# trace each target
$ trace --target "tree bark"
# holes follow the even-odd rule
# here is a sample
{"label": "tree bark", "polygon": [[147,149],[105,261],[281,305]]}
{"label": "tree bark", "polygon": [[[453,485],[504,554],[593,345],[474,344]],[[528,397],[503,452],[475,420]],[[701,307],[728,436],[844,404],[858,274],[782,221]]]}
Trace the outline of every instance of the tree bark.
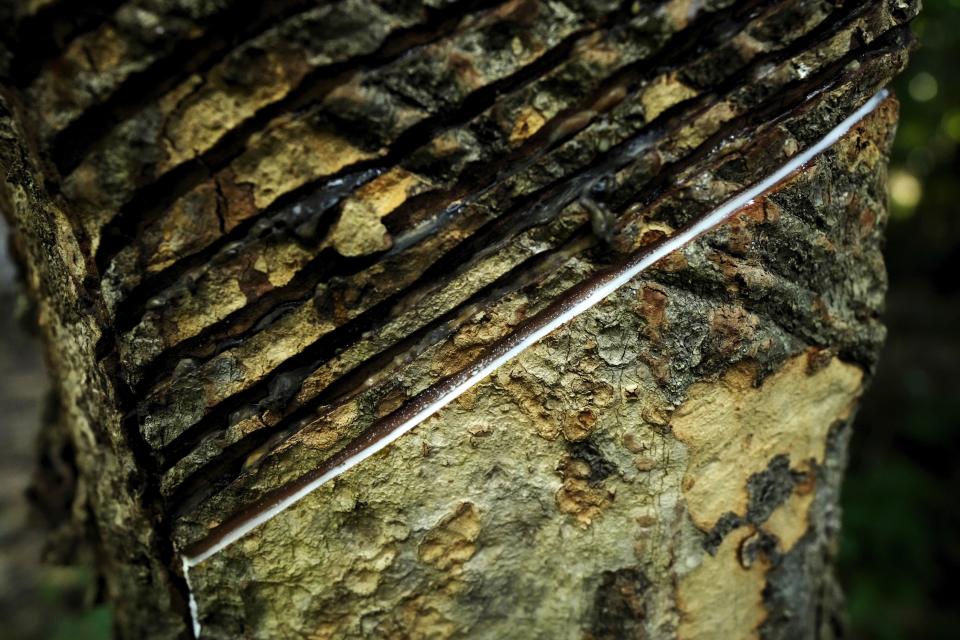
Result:
{"label": "tree bark", "polygon": [[[96,548],[119,637],[289,638],[832,638],[842,633],[841,595],[830,571],[839,527],[838,495],[852,417],[883,338],[885,170],[896,119],[895,98],[886,98],[848,129],[835,129],[905,66],[915,1],[647,0],[277,1],[255,10],[233,0],[131,0],[103,5],[24,1],[11,5],[0,107],[2,197],[50,363],[61,409],[48,442],[70,442],[77,479],[68,528]],[[456,378],[637,256],[646,254],[837,130],[840,139],[718,224],[512,357],[429,418],[403,422]],[[287,506],[266,508],[343,460],[344,470]],[[414,429],[362,463],[364,448],[401,422]],[[230,545],[221,544],[254,514],[270,516]]]}

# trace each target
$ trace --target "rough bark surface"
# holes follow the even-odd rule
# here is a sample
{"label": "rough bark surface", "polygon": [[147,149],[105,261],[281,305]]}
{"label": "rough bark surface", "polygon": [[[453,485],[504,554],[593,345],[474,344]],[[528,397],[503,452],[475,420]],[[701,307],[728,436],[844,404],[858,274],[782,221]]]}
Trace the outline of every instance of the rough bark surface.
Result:
{"label": "rough bark surface", "polygon": [[72,444],[78,476],[69,528],[91,541],[100,558],[121,638],[189,636],[192,596],[204,638],[792,638],[837,636],[840,597],[830,574],[839,519],[837,499],[852,416],[884,335],[878,318],[886,285],[880,249],[886,212],[885,168],[897,107],[890,98],[827,151],[717,229],[679,251],[507,364],[409,434],[191,570],[187,587],[178,557],[233,515],[315,468],[371,425],[473,359],[580,281],[680,229],[815,142],[888,82],[905,64],[917,2],[804,0],[510,0],[279,0],[254,9],[237,0],[135,0],[94,3],[22,0],[8,5],[0,104],[1,196],[46,344],[61,408],[57,425]]}

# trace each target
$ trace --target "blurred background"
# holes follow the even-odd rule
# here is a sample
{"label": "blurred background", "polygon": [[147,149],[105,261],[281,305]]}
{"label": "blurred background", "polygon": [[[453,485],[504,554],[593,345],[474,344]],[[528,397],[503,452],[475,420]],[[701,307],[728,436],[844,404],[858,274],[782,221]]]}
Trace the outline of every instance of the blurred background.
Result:
{"label": "blurred background", "polygon": [[[889,333],[879,369],[858,416],[843,497],[843,537],[840,552],[840,575],[847,597],[851,637],[869,639],[955,638],[960,632],[960,604],[952,583],[960,571],[960,358],[960,221],[955,211],[960,201],[960,24],[960,0],[925,0],[924,10],[913,26],[923,47],[914,53],[910,69],[894,84],[901,103],[901,120],[890,173],[891,216],[886,253],[890,282],[886,321]],[[43,415],[47,386],[38,344],[18,323],[14,272],[9,260],[5,229],[0,219],[0,546],[0,637],[88,640],[109,638],[110,610],[94,604],[96,590],[91,572],[82,567],[58,568],[39,564],[43,544],[40,523],[30,514],[25,496],[35,461],[35,436]]]}
{"label": "blurred background", "polygon": [[960,634],[960,600],[955,582],[960,567],[960,286],[960,0],[924,0],[923,10],[913,25],[922,47],[913,54],[910,68],[894,84],[901,103],[901,117],[890,173],[891,218],[887,233],[886,259],[890,282],[885,321],[889,332],[879,368],[855,423],[850,465],[843,492],[843,530],[840,570],[855,638],[957,638]]}

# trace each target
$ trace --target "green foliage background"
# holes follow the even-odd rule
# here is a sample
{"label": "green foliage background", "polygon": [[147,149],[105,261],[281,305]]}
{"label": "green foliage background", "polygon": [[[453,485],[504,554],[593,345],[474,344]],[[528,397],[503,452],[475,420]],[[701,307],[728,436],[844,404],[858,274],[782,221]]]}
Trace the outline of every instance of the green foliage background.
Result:
{"label": "green foliage background", "polygon": [[923,11],[913,25],[922,47],[914,53],[909,70],[894,84],[902,109],[891,172],[891,214],[886,253],[890,285],[885,321],[890,332],[875,379],[856,422],[849,470],[843,494],[843,535],[840,566],[853,637],[882,639],[955,638],[960,634],[960,600],[953,582],[960,568],[960,430],[960,218],[957,214],[960,183],[960,0],[925,0]]}

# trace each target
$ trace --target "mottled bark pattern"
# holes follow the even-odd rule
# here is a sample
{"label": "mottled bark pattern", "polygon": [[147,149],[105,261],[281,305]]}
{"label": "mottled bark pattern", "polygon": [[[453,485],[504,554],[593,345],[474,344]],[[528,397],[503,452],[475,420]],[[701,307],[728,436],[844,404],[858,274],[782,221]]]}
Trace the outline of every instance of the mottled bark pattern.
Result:
{"label": "mottled bark pattern", "polygon": [[411,433],[191,570],[187,588],[178,555],[253,502],[315,468],[373,423],[474,358],[572,285],[686,225],[814,143],[888,82],[905,63],[916,2],[805,0],[423,0],[280,0],[255,8],[236,0],[130,0],[83,8],[63,0],[21,1],[8,6],[0,112],[1,208],[12,222],[80,473],[74,519],[98,550],[121,637],[187,637],[192,594],[204,638],[833,638],[838,628],[838,592],[830,573],[838,526],[838,492],[852,416],[881,344],[886,161],[896,121],[896,101],[890,97],[825,153],[718,228],[668,258],[500,369]]}

